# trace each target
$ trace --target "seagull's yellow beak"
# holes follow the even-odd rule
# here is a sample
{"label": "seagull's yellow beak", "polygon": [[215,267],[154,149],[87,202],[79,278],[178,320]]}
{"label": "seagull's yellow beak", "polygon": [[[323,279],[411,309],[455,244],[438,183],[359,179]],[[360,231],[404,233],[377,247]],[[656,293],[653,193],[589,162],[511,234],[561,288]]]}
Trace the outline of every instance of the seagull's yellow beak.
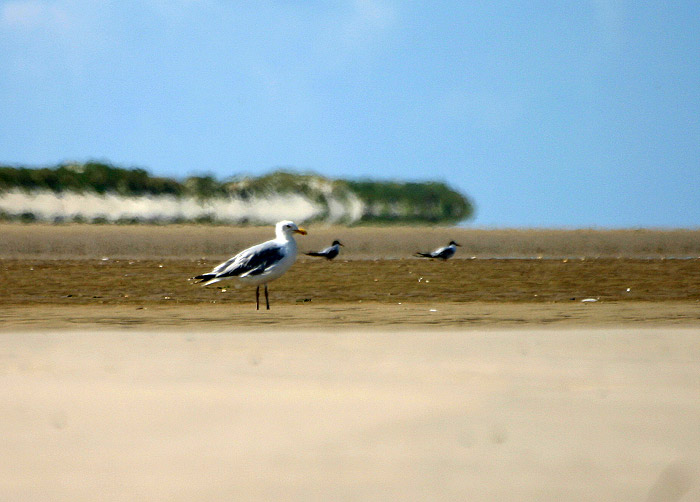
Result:
{"label": "seagull's yellow beak", "polygon": [[307,235],[307,231],[306,230],[302,228],[299,228],[297,229],[292,232],[297,233],[298,233],[302,235]]}

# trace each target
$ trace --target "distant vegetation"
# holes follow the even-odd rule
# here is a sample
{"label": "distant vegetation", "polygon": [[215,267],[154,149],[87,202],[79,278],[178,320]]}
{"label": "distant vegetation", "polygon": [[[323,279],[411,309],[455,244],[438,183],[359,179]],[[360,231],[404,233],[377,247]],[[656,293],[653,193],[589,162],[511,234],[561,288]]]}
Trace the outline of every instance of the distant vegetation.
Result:
{"label": "distant vegetation", "polygon": [[[192,176],[181,181],[169,178],[152,176],[144,169],[127,169],[100,162],[89,162],[80,164],[63,164],[50,168],[31,168],[0,165],[0,203],[4,194],[20,191],[27,194],[52,193],[59,197],[69,194],[87,194],[128,198],[148,197],[152,199],[159,197],[181,200],[195,200],[199,205],[210,207],[213,201],[237,201],[251,205],[262,204],[276,196],[301,198],[313,208],[311,219],[350,223],[423,223],[450,224],[469,219],[473,214],[473,206],[470,200],[444,183],[436,182],[406,182],[363,180],[333,180],[318,175],[278,171],[259,177],[234,176],[221,181],[210,175]],[[65,216],[38,217],[24,206],[22,210],[14,211],[6,204],[0,208],[2,218],[29,221],[43,219],[89,221],[117,221],[120,217],[103,213],[97,218],[75,213]],[[216,221],[216,212],[205,216],[199,215],[195,217],[183,216],[160,218],[175,221]],[[245,217],[240,220],[256,223],[262,221]],[[129,221],[139,221],[139,216],[129,215]],[[154,217],[144,217],[143,220],[153,221]]]}
{"label": "distant vegetation", "polygon": [[36,190],[50,190],[55,192],[74,191],[91,191],[101,194],[110,192],[125,196],[150,195],[181,195],[185,194],[183,184],[168,178],[153,177],[144,169],[125,169],[102,163],[90,162],[83,164],[65,164],[52,168],[35,168],[0,166],[0,190],[5,190],[18,188],[29,191]]}
{"label": "distant vegetation", "polygon": [[404,183],[396,182],[381,182],[369,181],[347,181],[347,186],[361,198],[367,208],[362,220],[376,222],[401,223],[409,222],[434,223],[448,222],[455,223],[470,218],[473,213],[473,207],[470,201],[463,195],[443,183],[435,182],[408,182]]}

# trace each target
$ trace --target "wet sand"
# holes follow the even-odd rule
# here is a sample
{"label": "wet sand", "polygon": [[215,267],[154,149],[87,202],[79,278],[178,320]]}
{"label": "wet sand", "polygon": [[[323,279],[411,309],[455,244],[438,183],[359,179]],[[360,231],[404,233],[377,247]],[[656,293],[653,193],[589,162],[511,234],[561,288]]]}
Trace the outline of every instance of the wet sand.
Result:
{"label": "wet sand", "polygon": [[700,326],[700,260],[597,259],[593,260],[470,260],[456,259],[445,263],[425,260],[364,260],[328,262],[301,258],[285,276],[270,284],[271,311],[255,311],[255,289],[224,282],[205,288],[187,279],[210,268],[215,262],[199,260],[74,260],[0,259],[0,330],[127,328],[173,330],[241,329],[278,327],[317,328],[367,327],[372,329],[392,327],[472,328],[476,327],[671,326]]}
{"label": "wet sand", "polygon": [[269,329],[187,330],[49,330],[0,333],[1,446],[0,499],[16,501],[215,501],[494,500],[545,501],[697,501],[700,496],[700,329],[664,327],[644,328],[583,327],[563,329],[334,329],[330,331]]}

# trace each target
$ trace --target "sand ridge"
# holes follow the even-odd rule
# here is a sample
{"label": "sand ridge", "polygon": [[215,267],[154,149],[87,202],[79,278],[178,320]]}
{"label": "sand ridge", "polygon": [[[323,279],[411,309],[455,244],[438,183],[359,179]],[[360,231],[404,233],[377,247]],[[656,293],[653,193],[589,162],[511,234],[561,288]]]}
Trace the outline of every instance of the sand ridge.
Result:
{"label": "sand ridge", "polygon": [[359,302],[351,304],[320,304],[304,303],[275,305],[271,311],[255,311],[254,306],[237,304],[171,305],[136,306],[130,305],[69,305],[5,306],[0,312],[0,331],[70,330],[75,329],[113,329],[175,331],[203,330],[233,332],[242,329],[266,329],[275,328],[316,329],[323,327],[339,330],[370,329],[464,329],[516,327],[559,329],[569,327],[673,326],[680,327],[700,327],[700,307],[697,303],[679,302],[644,302],[548,303],[497,303],[493,302],[457,303],[439,302],[390,304],[384,303]]}

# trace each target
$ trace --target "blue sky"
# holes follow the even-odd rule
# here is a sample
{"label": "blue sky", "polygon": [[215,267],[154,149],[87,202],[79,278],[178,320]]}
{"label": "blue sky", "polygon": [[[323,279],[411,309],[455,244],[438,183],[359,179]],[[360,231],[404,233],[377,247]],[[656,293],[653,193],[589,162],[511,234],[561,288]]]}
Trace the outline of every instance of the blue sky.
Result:
{"label": "blue sky", "polygon": [[700,3],[696,1],[644,2],[605,0],[566,2],[511,1],[287,0],[246,2],[230,0],[0,0],[0,163],[42,165],[101,158],[125,167],[144,167],[154,174],[179,177],[210,172],[221,178],[240,173],[261,174],[281,166],[338,177],[445,181],[474,199],[478,213],[470,225],[486,227],[700,227]]}

